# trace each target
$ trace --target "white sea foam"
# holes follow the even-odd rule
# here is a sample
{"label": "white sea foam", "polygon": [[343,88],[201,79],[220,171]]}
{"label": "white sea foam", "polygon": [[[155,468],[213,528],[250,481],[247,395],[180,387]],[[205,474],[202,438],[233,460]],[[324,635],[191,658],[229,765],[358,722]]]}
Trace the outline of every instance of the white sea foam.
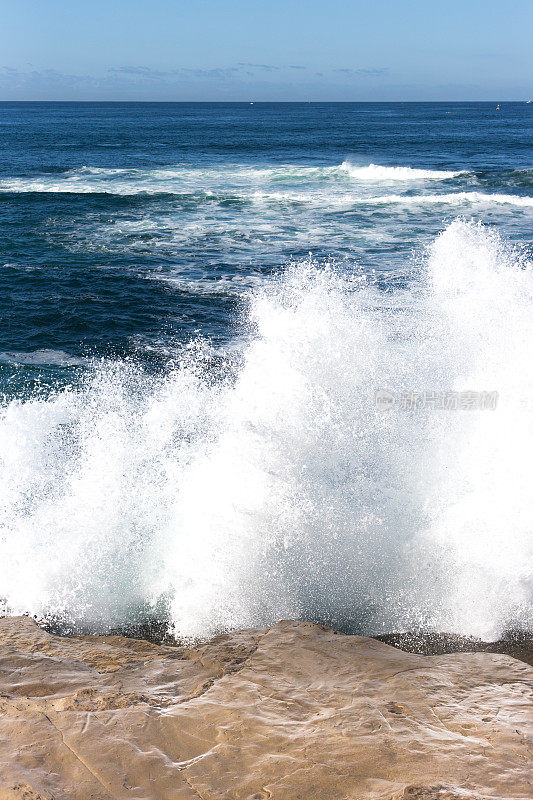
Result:
{"label": "white sea foam", "polygon": [[91,362],[88,359],[72,355],[60,350],[43,349],[39,350],[26,352],[0,352],[0,363],[4,363],[30,365],[67,366],[89,366]]}
{"label": "white sea foam", "polygon": [[263,186],[284,184],[291,185],[330,185],[351,183],[364,184],[437,181],[448,179],[462,174],[462,172],[416,169],[409,167],[396,167],[375,165],[357,166],[346,161],[339,165],[312,167],[288,164],[262,168],[243,165],[228,165],[218,168],[198,168],[180,167],[160,169],[137,169],[85,167],[69,171],[62,176],[52,175],[39,178],[6,178],[0,181],[0,191],[42,193],[108,193],[120,195],[171,193],[209,192],[254,189]]}
{"label": "white sea foam", "polygon": [[533,197],[506,194],[474,192],[460,192],[436,194],[413,194],[359,195],[351,193],[339,193],[333,196],[303,192],[256,192],[250,194],[250,199],[257,203],[272,202],[284,202],[317,204],[323,207],[329,203],[334,206],[347,207],[351,205],[401,205],[405,206],[444,205],[458,206],[471,204],[500,205],[511,205],[524,208],[533,207]]}
{"label": "white sea foam", "polygon": [[467,204],[484,204],[511,205],[524,208],[533,207],[533,197],[497,193],[487,194],[479,192],[454,192],[456,193],[436,194],[404,195],[386,195],[363,198],[353,201],[369,204],[399,204],[407,206],[414,205],[448,205],[457,206]]}
{"label": "white sea foam", "polygon": [[[13,401],[2,409],[0,420],[0,587],[11,611],[60,614],[98,628],[130,621],[137,611],[166,603],[179,634],[204,636],[224,627],[261,624],[288,616],[318,619],[368,632],[416,627],[492,637],[508,626],[531,624],[533,505],[528,468],[533,439],[533,367],[528,350],[533,334],[533,268],[482,226],[456,221],[434,242],[422,266],[420,283],[409,292],[383,296],[362,280],[310,262],[298,264],[254,294],[250,307],[250,333],[225,379],[208,377],[205,347],[192,345],[163,379],[150,378],[128,363],[97,367],[89,384],[45,398]],[[395,392],[415,390],[497,390],[501,396],[497,411],[378,411],[373,396],[380,388]]]}
{"label": "white sea foam", "polygon": [[440,205],[457,206],[479,205],[492,206],[513,206],[517,208],[533,208],[533,198],[520,195],[461,191],[438,194],[372,194],[372,186],[377,181],[370,181],[355,192],[345,185],[329,187],[327,185],[306,183],[296,189],[292,186],[282,191],[267,184],[258,188],[257,180],[234,186],[208,186],[200,181],[195,185],[174,180],[155,180],[152,175],[149,179],[119,180],[106,182],[65,179],[60,181],[13,179],[0,180],[0,191],[19,192],[92,194],[101,193],[119,195],[150,195],[167,194],[200,204],[231,200],[238,200],[256,205],[275,204],[294,204],[318,208],[347,208],[360,205],[385,205],[410,207],[415,206],[436,206]]}
{"label": "white sea foam", "polygon": [[162,274],[156,274],[153,278],[164,282],[176,289],[184,292],[201,295],[209,295],[226,294],[240,296],[251,290],[260,288],[265,282],[266,278],[259,274],[236,275],[234,274],[218,275],[215,281],[212,277],[193,279],[184,271],[180,273]]}
{"label": "white sea foam", "polygon": [[[261,205],[264,213],[278,205],[292,214],[295,204],[298,208],[347,210],[361,205],[375,206],[390,205],[397,214],[402,208],[450,206],[455,207],[491,207],[504,206],[520,209],[533,208],[533,198],[522,195],[459,190],[443,193],[426,191],[427,185],[470,174],[464,171],[415,169],[408,166],[382,166],[374,164],[359,166],[346,161],[340,165],[313,167],[286,164],[265,168],[241,165],[192,169],[184,166],[161,169],[131,169],[84,167],[64,174],[35,178],[7,178],[0,181],[0,192],[70,193],[83,194],[103,193],[120,196],[167,195],[186,210],[206,208],[218,203],[236,202],[256,208]],[[195,229],[183,226],[183,234],[176,231],[171,235],[174,241]],[[397,188],[403,184],[408,193],[399,193]],[[205,230],[209,236],[213,227],[212,220]],[[135,221],[124,224],[134,229]],[[233,240],[243,235],[241,230]]]}
{"label": "white sea foam", "polygon": [[438,181],[450,179],[466,173],[464,171],[432,170],[412,168],[409,166],[383,166],[371,163],[369,166],[359,166],[354,164],[349,161],[344,161],[341,167],[352,178],[364,181],[396,182],[415,181]]}

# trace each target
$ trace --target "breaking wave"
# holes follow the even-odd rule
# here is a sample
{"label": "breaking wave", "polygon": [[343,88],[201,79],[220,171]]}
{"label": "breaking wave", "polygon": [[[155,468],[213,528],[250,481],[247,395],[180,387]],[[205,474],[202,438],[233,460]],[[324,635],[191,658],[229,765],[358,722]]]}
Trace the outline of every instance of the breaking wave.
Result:
{"label": "breaking wave", "polygon": [[412,168],[408,166],[382,166],[373,163],[367,166],[358,166],[346,160],[341,166],[352,178],[360,179],[366,181],[418,181],[445,180],[465,174],[465,170],[457,171],[431,170]]}
{"label": "breaking wave", "polygon": [[[284,210],[292,215],[294,208],[314,210],[332,209],[341,212],[362,206],[379,208],[387,204],[395,214],[417,207],[431,207],[448,206],[467,209],[472,206],[485,206],[489,208],[512,207],[519,212],[533,208],[533,199],[526,195],[507,193],[511,188],[527,186],[531,170],[517,170],[498,176],[479,176],[467,171],[418,169],[407,166],[356,165],[347,160],[340,165],[315,167],[286,164],[267,168],[242,165],[202,168],[179,167],[162,169],[137,169],[86,167],[36,178],[13,177],[0,180],[0,193],[35,193],[105,195],[153,200],[176,204],[188,213],[192,210],[205,209],[211,220],[211,208],[233,206],[241,208]],[[496,192],[478,191],[482,187],[498,186],[502,191]],[[186,238],[187,230],[180,222],[177,235]],[[247,236],[248,221],[244,231],[237,231],[234,240]],[[211,235],[214,226],[211,221],[207,234]],[[222,224],[223,236],[228,227]],[[432,185],[433,191],[428,193],[428,184]]]}
{"label": "breaking wave", "polygon": [[319,183],[363,184],[437,181],[446,180],[466,173],[459,171],[430,170],[376,165],[359,166],[346,161],[340,165],[316,167],[307,167],[289,164],[266,168],[237,165],[209,169],[180,167],[160,169],[139,169],[84,167],[68,171],[61,175],[55,174],[29,178],[13,177],[0,180],[0,192],[29,193],[107,193],[119,195],[158,194],[184,194],[219,190],[221,186],[232,186],[236,190],[271,184],[289,183],[298,185],[302,183]]}
{"label": "breaking wave", "polygon": [[[533,335],[533,266],[483,226],[456,220],[431,245],[409,290],[384,295],[359,275],[307,261],[289,267],[282,276],[250,295],[247,335],[236,339],[223,368],[202,342],[191,343],[162,377],[153,377],[129,362],[95,364],[86,381],[53,394],[3,402],[0,417],[0,582],[8,611],[55,617],[91,630],[104,630],[152,615],[169,622],[180,636],[206,636],[220,629],[269,623],[282,617],[306,618],[365,633],[418,628],[496,638],[504,628],[529,626],[533,609],[531,569],[533,514],[529,464],[533,438],[533,363],[528,352]],[[378,409],[374,394],[380,389],[392,393],[498,391],[497,409],[460,411]]]}

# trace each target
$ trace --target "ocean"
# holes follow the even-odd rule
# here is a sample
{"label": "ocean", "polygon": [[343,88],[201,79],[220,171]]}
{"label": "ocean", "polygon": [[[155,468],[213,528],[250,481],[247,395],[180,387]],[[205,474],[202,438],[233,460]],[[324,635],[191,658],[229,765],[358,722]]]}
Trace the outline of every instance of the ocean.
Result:
{"label": "ocean", "polygon": [[533,105],[514,103],[427,103],[0,103],[0,603],[5,613],[27,613],[67,630],[104,632],[155,623],[192,639],[239,627],[265,625],[283,618],[308,619],[362,634],[424,629],[497,639],[507,629],[530,629],[533,609],[531,458],[533,447]]}

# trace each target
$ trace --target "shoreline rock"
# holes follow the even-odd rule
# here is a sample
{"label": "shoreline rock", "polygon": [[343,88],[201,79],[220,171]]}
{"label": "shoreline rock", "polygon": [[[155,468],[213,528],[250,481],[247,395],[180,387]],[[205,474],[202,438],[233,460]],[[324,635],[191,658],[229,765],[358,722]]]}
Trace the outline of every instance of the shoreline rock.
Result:
{"label": "shoreline rock", "polygon": [[176,647],[116,636],[53,636],[27,617],[0,619],[0,800],[225,800],[489,800],[529,800],[533,795],[531,737],[533,733],[533,667],[506,655],[475,651],[429,656],[406,652],[374,639],[345,635],[311,623],[284,621],[271,628],[237,631],[191,647]]}
{"label": "shoreline rock", "polygon": [[[478,638],[444,633],[413,631],[378,634],[368,636],[405,651],[423,655],[440,655],[458,652],[482,652],[506,654],[523,661],[533,666],[533,633],[521,630],[509,630],[498,640],[487,642]],[[174,636],[168,620],[148,616],[142,622],[132,623],[125,627],[113,628],[105,632],[107,636],[116,636],[142,640],[157,644],[176,646],[190,645]],[[76,627],[54,617],[41,619],[35,618],[38,625],[48,632],[62,637],[87,635],[87,631]],[[341,630],[340,633],[360,635],[358,630]],[[318,622],[326,627],[331,627],[326,623]]]}
{"label": "shoreline rock", "polygon": [[462,652],[467,653],[482,652],[508,655],[533,666],[533,634],[523,631],[517,630],[507,632],[501,639],[490,642],[486,642],[480,639],[442,633],[427,633],[413,632],[384,634],[373,637],[380,641],[408,652],[423,655],[442,655]]}

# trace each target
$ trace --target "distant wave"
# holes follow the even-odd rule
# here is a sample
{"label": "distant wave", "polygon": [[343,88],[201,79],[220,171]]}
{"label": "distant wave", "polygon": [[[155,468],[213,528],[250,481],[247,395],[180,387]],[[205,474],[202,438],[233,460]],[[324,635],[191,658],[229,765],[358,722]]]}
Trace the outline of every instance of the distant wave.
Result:
{"label": "distant wave", "polygon": [[[532,196],[478,191],[480,186],[517,186],[530,179],[531,170],[525,169],[509,173],[500,185],[494,177],[475,178],[471,172],[417,169],[407,166],[355,165],[346,160],[339,166],[307,167],[296,165],[282,165],[265,168],[240,165],[203,169],[180,167],[160,169],[133,169],[85,167],[67,172],[60,178],[56,174],[39,178],[6,178],[0,181],[0,192],[27,193],[46,193],[101,194],[142,197],[166,196],[187,207],[213,203],[272,204],[301,204],[322,208],[347,208],[358,205],[439,206],[499,205],[525,209],[533,207]],[[424,193],[425,183],[444,181],[465,176],[461,191]],[[464,186],[472,185],[475,180],[476,191],[465,191]],[[399,193],[397,187],[403,183],[406,188],[406,193]]]}
{"label": "distant wave", "polygon": [[466,172],[464,171],[449,171],[437,170],[417,169],[406,166],[382,166],[373,163],[367,166],[357,166],[346,160],[341,166],[351,177],[367,181],[418,181],[445,180],[456,177]]}
{"label": "distant wave", "polygon": [[346,161],[340,165],[316,167],[307,167],[296,165],[282,165],[263,168],[237,165],[206,169],[181,167],[158,169],[132,169],[91,167],[87,166],[65,172],[61,177],[56,174],[34,178],[6,178],[0,181],[0,192],[55,193],[108,193],[121,195],[142,194],[208,192],[230,187],[235,189],[282,183],[292,184],[351,183],[363,184],[436,181],[449,179],[461,175],[462,171],[447,171],[416,169],[410,167],[369,165],[358,166]]}
{"label": "distant wave", "polygon": [[137,196],[144,195],[153,196],[166,195],[185,202],[203,203],[208,202],[225,202],[229,201],[248,203],[291,203],[316,205],[322,207],[328,206],[347,207],[351,205],[380,205],[391,204],[408,206],[419,205],[447,205],[458,206],[468,204],[486,204],[510,205],[524,208],[533,207],[533,197],[499,193],[467,192],[460,192],[437,194],[395,194],[383,195],[329,194],[325,192],[291,191],[284,192],[251,190],[247,191],[204,191],[185,193],[179,193],[163,187],[124,186],[106,187],[87,185],[52,184],[47,185],[35,183],[9,182],[5,181],[0,187],[0,192],[41,193],[108,194],[122,196]]}

